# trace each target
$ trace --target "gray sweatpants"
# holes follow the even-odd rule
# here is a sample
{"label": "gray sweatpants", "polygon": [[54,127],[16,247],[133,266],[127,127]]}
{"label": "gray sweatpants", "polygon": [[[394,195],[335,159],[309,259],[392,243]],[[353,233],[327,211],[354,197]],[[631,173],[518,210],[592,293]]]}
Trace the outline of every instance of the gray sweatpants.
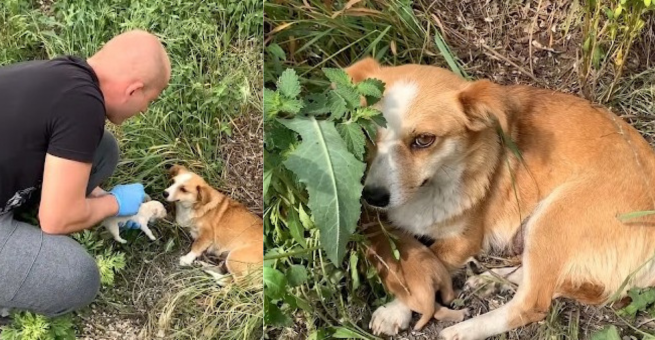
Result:
{"label": "gray sweatpants", "polygon": [[[43,233],[39,227],[14,220],[13,212],[0,215],[0,309],[4,308],[29,311],[48,316],[55,316],[67,313],[90,304],[95,298],[100,287],[100,275],[94,260],[81,245],[68,236],[51,235]],[[105,132],[94,158],[87,194],[112,175],[118,163],[119,151],[116,140],[109,132]]]}

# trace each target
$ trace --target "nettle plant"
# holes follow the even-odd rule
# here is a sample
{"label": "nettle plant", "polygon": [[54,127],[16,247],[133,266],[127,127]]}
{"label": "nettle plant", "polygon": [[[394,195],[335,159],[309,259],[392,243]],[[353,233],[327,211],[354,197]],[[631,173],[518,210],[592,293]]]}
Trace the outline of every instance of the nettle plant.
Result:
{"label": "nettle plant", "polygon": [[[286,69],[277,80],[275,90],[264,89],[265,137],[264,199],[265,203],[266,265],[264,269],[266,322],[270,325],[287,325],[291,322],[288,314],[299,308],[312,312],[311,303],[335,298],[336,287],[344,284],[343,279],[348,275],[350,288],[356,289],[360,281],[357,267],[361,257],[357,252],[351,252],[348,261],[343,261],[347,254],[347,244],[351,240],[360,217],[362,207],[360,202],[365,165],[364,159],[367,140],[373,142],[378,127],[386,124],[380,111],[370,107],[381,99],[385,85],[377,79],[367,79],[354,85],[347,74],[341,69],[323,68],[323,74],[330,82],[311,80],[308,84],[321,84],[316,91],[303,91],[297,73],[292,69]],[[349,275],[341,267],[348,267]],[[332,319],[340,318],[332,314]]]}

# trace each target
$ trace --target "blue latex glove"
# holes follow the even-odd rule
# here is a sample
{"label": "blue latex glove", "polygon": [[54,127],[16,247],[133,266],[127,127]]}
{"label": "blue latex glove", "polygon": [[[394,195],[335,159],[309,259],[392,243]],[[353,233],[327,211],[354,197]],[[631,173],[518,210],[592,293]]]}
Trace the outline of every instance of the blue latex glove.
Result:
{"label": "blue latex glove", "polygon": [[116,216],[131,216],[137,214],[140,207],[145,198],[145,193],[143,185],[140,183],[132,183],[134,184],[118,185],[108,192],[116,198],[119,208]]}
{"label": "blue latex glove", "polygon": [[119,229],[123,230],[132,229],[140,229],[141,227],[140,223],[130,220],[129,220],[125,222],[126,223],[120,222],[118,223]]}

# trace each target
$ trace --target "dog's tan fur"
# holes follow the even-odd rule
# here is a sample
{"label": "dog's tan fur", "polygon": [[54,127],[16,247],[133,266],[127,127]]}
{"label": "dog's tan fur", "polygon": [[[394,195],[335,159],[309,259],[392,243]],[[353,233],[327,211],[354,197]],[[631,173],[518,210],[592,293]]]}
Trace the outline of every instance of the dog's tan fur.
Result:
{"label": "dog's tan fur", "polygon": [[[206,251],[210,251],[216,255],[227,254],[225,261],[227,270],[238,279],[248,274],[251,270],[260,270],[263,262],[263,223],[262,219],[250,211],[242,204],[221,193],[207,184],[205,180],[196,174],[181,166],[175,165],[169,171],[171,176],[176,182],[167,190],[176,192],[168,194],[168,201],[176,201],[176,221],[180,224],[191,229],[191,234],[194,239],[190,252],[180,261],[184,264],[189,264],[197,257]],[[174,190],[169,190],[176,185],[180,186]],[[181,183],[180,176],[185,176]]]}
{"label": "dog's tan fur", "polygon": [[[445,339],[483,339],[544,318],[554,297],[568,297],[590,305],[604,303],[621,285],[625,278],[646,263],[655,254],[655,217],[645,216],[622,222],[616,215],[655,209],[655,158],[652,149],[634,128],[605,109],[573,95],[525,86],[502,86],[483,80],[469,83],[446,70],[429,66],[410,65],[383,67],[369,57],[346,69],[355,82],[370,77],[386,82],[385,98],[394,84],[407,83],[417,89],[413,98],[406,106],[394,133],[401,141],[384,152],[393,152],[394,164],[402,174],[395,185],[400,193],[395,198],[398,205],[387,209],[392,223],[414,233],[428,235],[437,240],[430,248],[450,271],[457,270],[472,256],[484,250],[522,251],[522,265],[517,276],[519,288],[513,299],[503,307],[445,329],[440,336]],[[454,185],[451,195],[442,199],[450,208],[432,207],[422,215],[411,205],[423,191],[421,182],[430,187]],[[625,288],[655,285],[655,265],[649,263],[641,268]],[[409,145],[418,132],[436,135],[435,143],[426,149],[412,149]],[[520,151],[521,160],[504,144],[497,127],[513,140]],[[378,145],[383,145],[392,133],[383,129],[378,135]],[[434,157],[446,147],[458,150],[436,161]],[[391,284],[388,289],[402,301],[402,292]],[[439,171],[455,175],[440,183]],[[423,173],[435,174],[424,182]]]}
{"label": "dog's tan fur", "polygon": [[[414,330],[421,330],[432,318],[445,321],[462,321],[468,310],[452,310],[435,302],[435,294],[439,292],[443,303],[450,304],[455,297],[449,272],[429,248],[404,232],[392,229],[388,226],[383,226],[372,218],[366,216],[367,223],[365,233],[370,245],[366,252],[367,259],[374,265],[385,287],[397,294],[395,297],[405,302],[410,309],[422,315],[418,322],[414,325]],[[401,260],[396,260],[390,242],[395,242]]]}

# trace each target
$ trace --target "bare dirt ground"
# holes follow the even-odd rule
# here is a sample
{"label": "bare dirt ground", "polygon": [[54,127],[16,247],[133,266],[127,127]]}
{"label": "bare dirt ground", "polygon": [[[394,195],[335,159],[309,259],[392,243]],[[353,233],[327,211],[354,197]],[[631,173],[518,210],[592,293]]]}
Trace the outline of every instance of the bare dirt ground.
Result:
{"label": "bare dirt ground", "polygon": [[[474,79],[486,78],[501,84],[526,84],[575,94],[600,103],[601,96],[613,74],[610,67],[602,73],[592,74],[591,81],[582,87],[580,83],[579,73],[582,36],[580,25],[583,15],[578,1],[551,0],[531,1],[480,1],[468,0],[458,1],[441,0],[420,2],[423,9],[428,8],[428,13],[441,29],[446,43],[463,64],[463,69]],[[655,146],[653,127],[655,120],[655,72],[651,71],[655,57],[655,17],[651,16],[648,20],[641,39],[634,46],[615,95],[605,105],[609,106],[616,114],[630,122]],[[520,329],[497,339],[569,339],[570,329],[579,329],[578,339],[589,339],[592,333],[608,324],[616,324],[624,335],[630,329],[610,307],[600,308],[581,305],[564,299],[557,299],[552,306],[551,312],[545,320]],[[460,296],[464,305],[471,309],[471,316],[483,314],[504,304],[512,298],[513,291],[481,296],[475,292],[465,291]],[[452,324],[441,322],[432,322],[421,332],[407,331],[393,338],[406,340],[435,339],[440,330]],[[655,321],[642,316],[635,321],[641,330],[655,333]],[[481,272],[469,268],[455,279],[456,287],[461,288],[466,278]],[[480,262],[483,266],[494,267],[505,261],[483,257]],[[640,339],[641,337],[632,338],[626,335],[624,339]],[[416,314],[413,323],[418,320]]]}

